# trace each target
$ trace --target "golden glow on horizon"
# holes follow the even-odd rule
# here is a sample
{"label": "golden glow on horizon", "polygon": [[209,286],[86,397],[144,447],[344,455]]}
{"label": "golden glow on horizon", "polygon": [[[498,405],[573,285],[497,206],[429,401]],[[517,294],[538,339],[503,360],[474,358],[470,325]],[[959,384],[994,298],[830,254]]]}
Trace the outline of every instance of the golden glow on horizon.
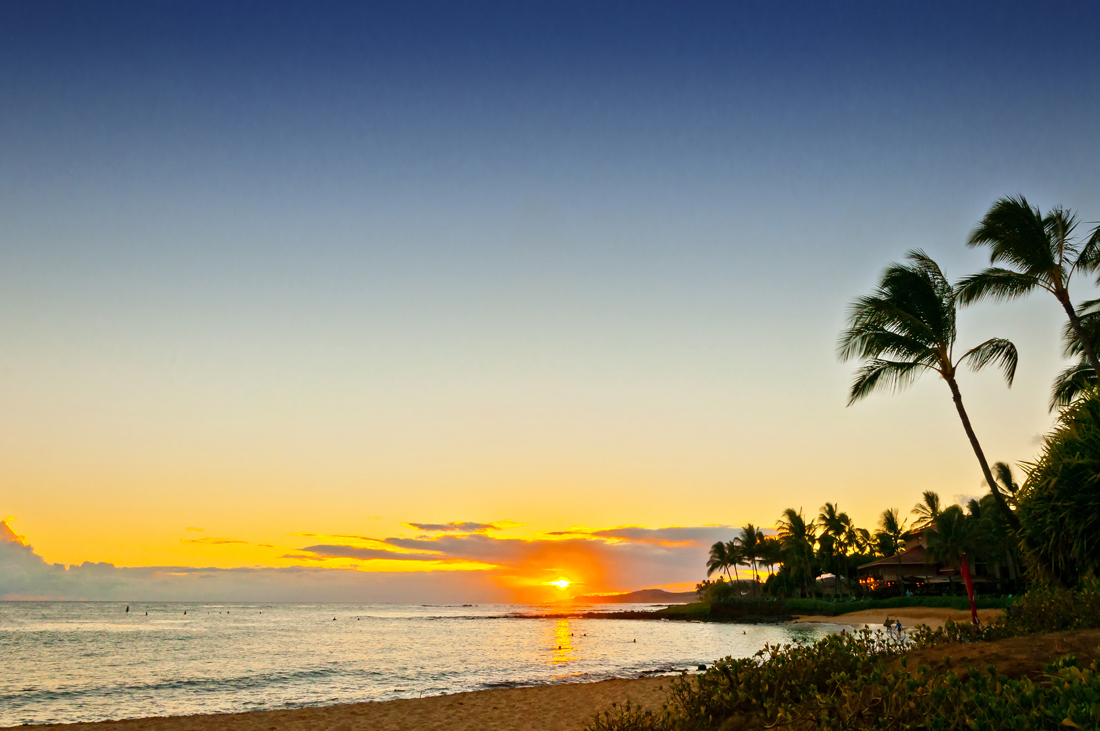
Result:
{"label": "golden glow on horizon", "polygon": [[558,580],[547,582],[548,584],[556,587],[563,590],[569,587],[573,583],[566,579],[558,579]]}

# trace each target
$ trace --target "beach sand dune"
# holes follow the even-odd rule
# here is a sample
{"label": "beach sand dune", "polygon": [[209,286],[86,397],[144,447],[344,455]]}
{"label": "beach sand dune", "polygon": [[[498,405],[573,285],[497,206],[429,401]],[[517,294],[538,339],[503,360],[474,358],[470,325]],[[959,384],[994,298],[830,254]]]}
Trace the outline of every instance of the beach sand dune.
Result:
{"label": "beach sand dune", "polygon": [[66,731],[458,731],[580,731],[598,713],[610,709],[612,703],[630,702],[658,712],[665,699],[672,677],[649,678],[479,691],[427,698],[363,703],[314,708],[230,714],[165,717],[51,726]]}
{"label": "beach sand dune", "polygon": [[[824,623],[848,625],[861,630],[867,624],[873,629],[882,629],[885,619],[900,620],[904,628],[908,629],[922,623],[933,629],[941,628],[949,619],[957,623],[969,623],[971,619],[969,610],[962,610],[943,608],[907,607],[894,610],[863,610],[835,616],[797,616],[794,622]],[[979,620],[986,624],[1001,614],[1002,610],[998,609],[978,610]]]}

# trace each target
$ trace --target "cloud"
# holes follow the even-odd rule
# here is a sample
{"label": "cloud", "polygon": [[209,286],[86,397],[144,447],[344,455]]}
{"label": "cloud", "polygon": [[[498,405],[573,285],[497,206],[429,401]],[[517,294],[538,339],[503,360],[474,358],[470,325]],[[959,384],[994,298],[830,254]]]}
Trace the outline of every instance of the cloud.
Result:
{"label": "cloud", "polygon": [[316,556],[403,561],[460,561],[480,564],[506,584],[523,585],[566,576],[587,591],[623,591],[662,585],[693,583],[702,578],[710,544],[732,539],[739,529],[727,526],[675,527],[654,529],[633,526],[601,530],[558,531],[541,538],[503,538],[477,533],[459,535],[447,534],[412,538],[388,537],[380,542],[406,553],[338,545],[308,546],[299,550]]}
{"label": "cloud", "polygon": [[223,538],[211,537],[201,537],[203,538],[191,539],[180,539],[182,543],[210,545],[245,544],[249,543],[247,541]]}
{"label": "cloud", "polygon": [[438,561],[445,557],[435,553],[408,553],[382,549],[365,548],[339,545],[315,545],[298,549],[302,552],[311,553],[317,556],[328,558],[351,558],[365,560],[378,559],[420,561]]}
{"label": "cloud", "polygon": [[410,522],[403,524],[426,532],[448,532],[471,533],[486,533],[490,531],[497,531],[502,529],[503,525],[495,523],[463,522],[454,522],[443,524],[421,523]]}
{"label": "cloud", "polygon": [[[692,584],[702,579],[710,544],[734,538],[739,529],[729,526],[648,528],[632,526],[605,529],[562,531],[531,538],[503,538],[485,533],[453,530],[411,538],[348,535],[315,542],[287,552],[280,558],[301,564],[291,567],[221,569],[178,566],[127,568],[92,562],[71,566],[47,563],[5,523],[0,520],[0,598],[36,597],[135,600],[349,601],[442,602],[539,601],[564,597],[544,584],[551,579],[569,578],[582,593],[626,591],[659,586]],[[206,537],[188,540],[200,544],[245,543],[233,539]]]}
{"label": "cloud", "polygon": [[4,522],[0,520],[0,600],[51,599],[127,601],[293,601],[442,603],[453,602],[476,603],[508,602],[515,598],[511,591],[477,572],[371,572],[311,566],[227,569],[171,566],[130,568],[91,562],[69,566],[48,563]]}

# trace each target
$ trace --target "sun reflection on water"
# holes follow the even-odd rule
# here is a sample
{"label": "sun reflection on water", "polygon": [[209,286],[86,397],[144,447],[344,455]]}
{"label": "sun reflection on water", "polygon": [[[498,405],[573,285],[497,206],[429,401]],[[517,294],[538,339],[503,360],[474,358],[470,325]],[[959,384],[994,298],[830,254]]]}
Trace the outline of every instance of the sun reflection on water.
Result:
{"label": "sun reflection on water", "polygon": [[552,646],[553,650],[551,660],[548,664],[555,665],[566,664],[576,659],[576,654],[573,639],[573,635],[569,619],[558,619],[553,629]]}

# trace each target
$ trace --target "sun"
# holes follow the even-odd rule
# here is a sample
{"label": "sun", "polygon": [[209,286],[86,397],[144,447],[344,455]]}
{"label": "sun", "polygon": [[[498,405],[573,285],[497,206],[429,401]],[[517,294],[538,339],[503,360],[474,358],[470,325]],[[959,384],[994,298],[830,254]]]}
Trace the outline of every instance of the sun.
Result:
{"label": "sun", "polygon": [[565,589],[570,586],[572,582],[566,579],[559,579],[559,580],[548,582],[549,585],[555,586],[560,589]]}

